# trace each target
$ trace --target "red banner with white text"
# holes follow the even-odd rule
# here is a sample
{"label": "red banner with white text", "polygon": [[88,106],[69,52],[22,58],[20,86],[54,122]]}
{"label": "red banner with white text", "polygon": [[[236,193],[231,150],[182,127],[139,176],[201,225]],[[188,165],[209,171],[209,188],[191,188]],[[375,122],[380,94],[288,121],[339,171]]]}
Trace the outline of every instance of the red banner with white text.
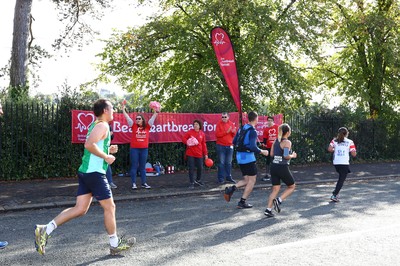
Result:
{"label": "red banner with white text", "polygon": [[[192,124],[195,119],[203,121],[203,130],[206,136],[206,141],[216,141],[215,131],[217,122],[221,120],[221,114],[184,113],[159,113],[150,131],[150,143],[162,143],[181,142],[183,134],[193,128]],[[84,143],[89,126],[95,121],[95,117],[92,111],[72,110],[72,143]],[[114,120],[109,124],[112,126],[114,134],[113,144],[123,144],[130,143],[132,135],[132,131],[122,113],[114,113]],[[262,131],[266,126],[267,116],[259,116],[258,124],[256,127],[260,141],[262,141]],[[230,120],[239,126],[239,115],[237,111],[230,114]],[[274,116],[276,124],[281,124],[283,117],[280,113],[279,115]],[[147,122],[153,113],[142,113]],[[128,113],[134,122],[137,113]],[[243,115],[243,123],[247,123],[247,116]]]}
{"label": "red banner with white text", "polygon": [[242,111],[239,83],[237,70],[234,51],[230,38],[227,32],[223,29],[219,27],[216,27],[211,30],[211,42],[217,58],[218,63],[222,72],[235,104],[238,109],[239,113],[243,112]]}

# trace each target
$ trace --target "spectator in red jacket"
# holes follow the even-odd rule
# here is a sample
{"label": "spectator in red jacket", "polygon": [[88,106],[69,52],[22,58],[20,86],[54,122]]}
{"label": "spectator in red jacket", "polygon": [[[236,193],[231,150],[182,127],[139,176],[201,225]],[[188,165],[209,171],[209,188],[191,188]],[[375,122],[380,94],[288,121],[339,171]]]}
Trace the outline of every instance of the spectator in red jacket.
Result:
{"label": "spectator in red jacket", "polygon": [[231,174],[233,151],[233,146],[232,142],[237,130],[236,126],[233,122],[229,120],[229,114],[226,112],[222,112],[221,120],[217,123],[216,130],[216,148],[218,159],[218,183],[223,185],[225,181],[232,183],[237,183],[233,179]]}
{"label": "spectator in red jacket", "polygon": [[[277,137],[278,135],[278,130],[279,126],[274,123],[274,118],[270,116],[268,116],[267,121],[267,126],[263,131],[263,146],[268,150],[268,154],[271,154],[271,148],[273,143]],[[269,155],[267,156],[266,157],[266,175],[260,180],[265,181],[269,181],[270,179],[269,174],[270,170],[271,156]]]}
{"label": "spectator in red jacket", "polygon": [[[189,171],[190,186],[189,188],[193,189],[195,184],[201,186],[205,186],[201,179],[202,175],[203,164],[204,160],[208,158],[208,152],[206,144],[206,140],[204,132],[202,130],[202,123],[198,120],[194,120],[193,125],[193,129],[186,132],[182,139],[182,142],[187,145],[186,153],[185,153],[188,161]],[[195,167],[197,171],[196,179],[194,179],[194,175]]]}

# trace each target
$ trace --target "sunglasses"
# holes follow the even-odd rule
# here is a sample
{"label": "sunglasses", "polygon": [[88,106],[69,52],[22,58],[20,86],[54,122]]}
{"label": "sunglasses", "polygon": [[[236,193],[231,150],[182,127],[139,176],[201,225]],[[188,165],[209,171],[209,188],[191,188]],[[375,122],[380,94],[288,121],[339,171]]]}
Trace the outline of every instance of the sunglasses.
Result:
{"label": "sunglasses", "polygon": [[136,120],[142,120],[142,118],[136,118]]}
{"label": "sunglasses", "polygon": [[228,116],[222,116],[222,118],[228,118]]}

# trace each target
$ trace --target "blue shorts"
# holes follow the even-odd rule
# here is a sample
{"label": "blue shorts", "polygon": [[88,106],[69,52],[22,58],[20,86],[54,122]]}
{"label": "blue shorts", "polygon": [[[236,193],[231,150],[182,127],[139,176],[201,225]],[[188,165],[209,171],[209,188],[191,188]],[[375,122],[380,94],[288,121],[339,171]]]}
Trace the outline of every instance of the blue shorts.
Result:
{"label": "blue shorts", "polygon": [[79,184],[77,195],[78,196],[87,194],[91,193],[97,200],[103,200],[108,199],[112,197],[112,193],[105,174],[102,174],[98,172],[88,173],[84,173],[78,172]]}

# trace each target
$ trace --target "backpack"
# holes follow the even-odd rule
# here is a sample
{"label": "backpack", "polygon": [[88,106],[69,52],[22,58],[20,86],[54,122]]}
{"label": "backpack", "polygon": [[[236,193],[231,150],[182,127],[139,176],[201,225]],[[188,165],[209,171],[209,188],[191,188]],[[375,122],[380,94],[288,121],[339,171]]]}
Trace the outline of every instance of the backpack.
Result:
{"label": "backpack", "polygon": [[245,137],[248,131],[254,127],[248,127],[247,129],[243,129],[244,126],[242,126],[239,130],[238,135],[239,133],[239,135],[236,142],[235,147],[236,151],[243,152],[250,152],[249,148],[244,144]]}

